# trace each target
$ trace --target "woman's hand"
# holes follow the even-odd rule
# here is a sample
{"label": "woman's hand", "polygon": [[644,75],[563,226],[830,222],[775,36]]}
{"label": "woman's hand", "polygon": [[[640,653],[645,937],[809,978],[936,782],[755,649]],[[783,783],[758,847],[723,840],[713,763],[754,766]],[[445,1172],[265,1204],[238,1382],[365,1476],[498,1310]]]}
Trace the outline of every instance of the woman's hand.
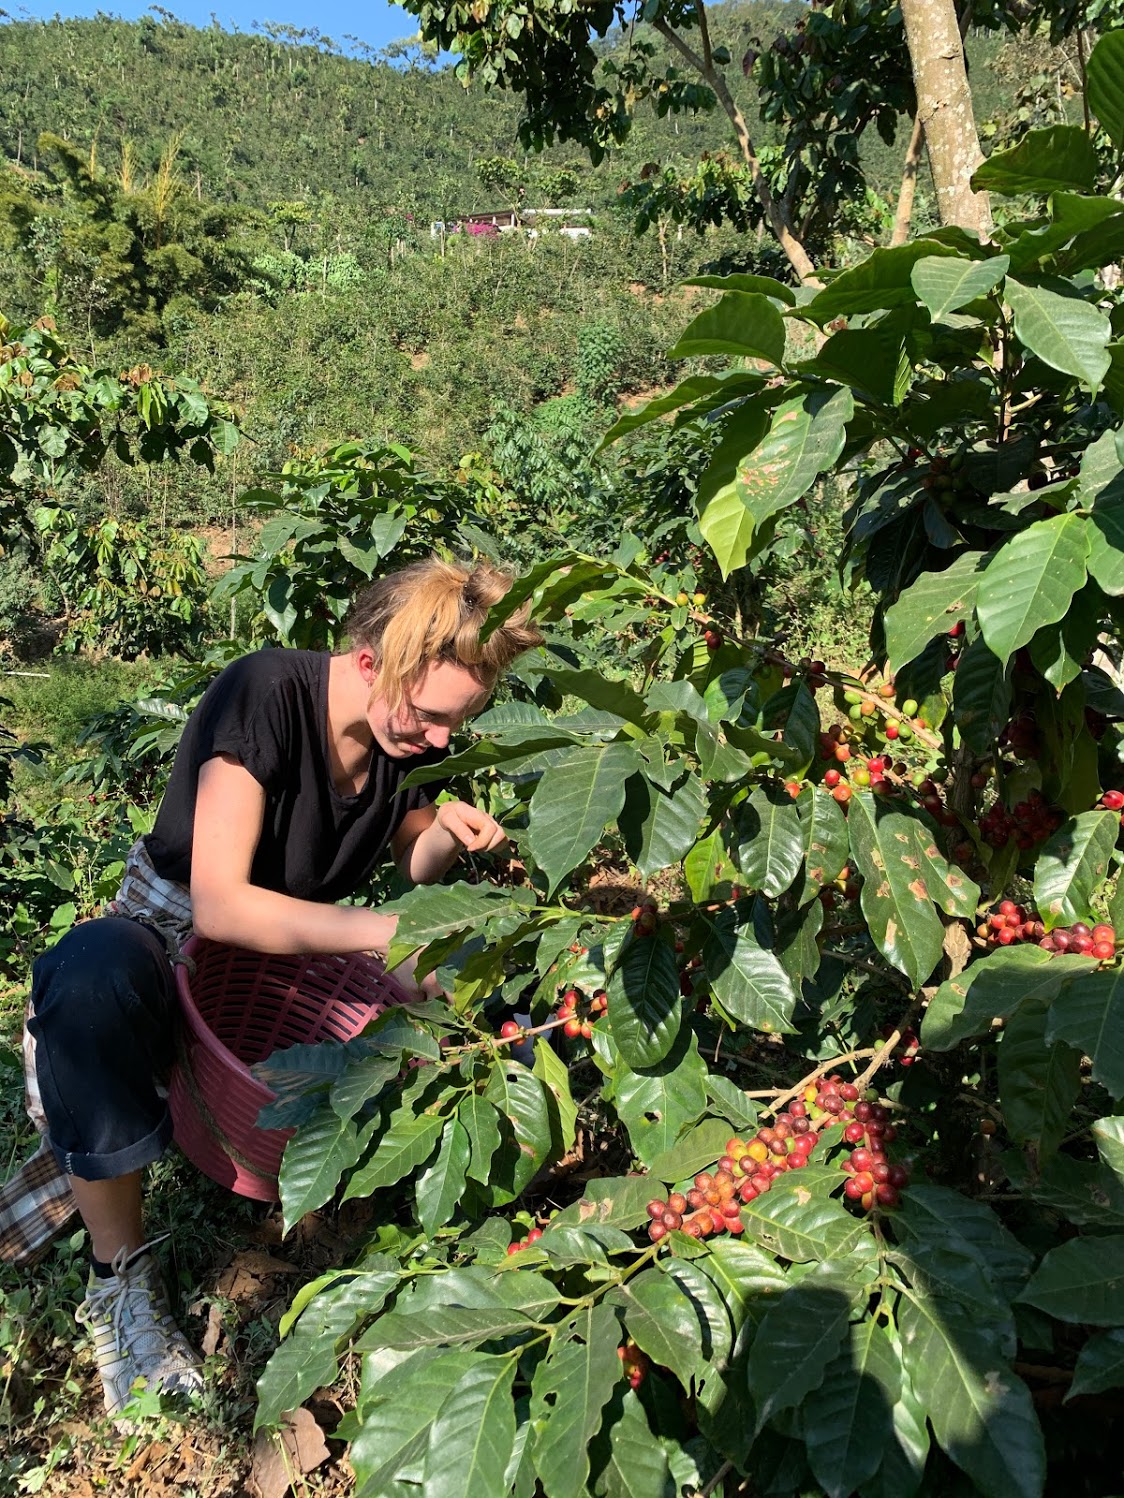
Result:
{"label": "woman's hand", "polygon": [[466,852],[490,852],[507,842],[506,835],[498,822],[490,814],[471,804],[463,801],[448,801],[440,804],[437,809],[437,822]]}

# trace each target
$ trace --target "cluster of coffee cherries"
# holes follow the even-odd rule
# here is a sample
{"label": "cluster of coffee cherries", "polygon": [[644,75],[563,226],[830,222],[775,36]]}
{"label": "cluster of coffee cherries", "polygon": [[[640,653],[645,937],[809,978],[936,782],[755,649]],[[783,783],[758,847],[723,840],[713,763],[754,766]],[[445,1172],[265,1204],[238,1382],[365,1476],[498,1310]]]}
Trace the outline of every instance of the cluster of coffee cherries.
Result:
{"label": "cluster of coffee cherries", "polygon": [[533,1227],[523,1239],[515,1241],[508,1245],[506,1252],[510,1256],[515,1254],[539,1241],[543,1235],[541,1228]]}
{"label": "cluster of coffee cherries", "polygon": [[893,1141],[896,1132],[887,1112],[881,1105],[860,1101],[855,1104],[853,1121],[844,1128],[844,1141],[853,1146],[849,1156],[841,1162],[841,1168],[849,1177],[844,1186],[844,1197],[868,1211],[876,1207],[893,1207],[899,1204],[901,1191],[909,1182],[909,1170],[903,1165],[890,1163],[884,1146]]}
{"label": "cluster of coffee cherries", "polygon": [[618,1355],[622,1364],[622,1369],[631,1388],[636,1391],[644,1380],[650,1367],[650,1361],[647,1355],[639,1348],[635,1342],[630,1339],[618,1348]]}
{"label": "cluster of coffee cherries", "polygon": [[607,993],[603,988],[595,990],[587,1003],[582,990],[571,988],[564,992],[554,1017],[562,1022],[563,1033],[568,1039],[591,1038],[594,1025],[607,1008]]}
{"label": "cluster of coffee cherries", "polygon": [[630,918],[631,918],[634,937],[641,938],[653,935],[658,928],[659,922],[657,905],[654,901],[647,900],[633,907]]}
{"label": "cluster of coffee cherries", "polygon": [[1042,922],[1025,907],[1006,899],[977,926],[977,936],[985,940],[989,946],[1009,945],[1031,941],[1040,942],[1045,936],[1045,928]]}
{"label": "cluster of coffee cherries", "polygon": [[1059,828],[1065,819],[1066,812],[1049,804],[1039,791],[1035,790],[1009,810],[997,799],[980,818],[979,828],[984,841],[994,849],[1002,849],[1013,836],[1020,850],[1028,850],[1044,840]]}
{"label": "cluster of coffee cherries", "polygon": [[793,1101],[786,1112],[779,1113],[773,1126],[760,1129],[751,1141],[731,1137],[713,1173],[699,1172],[687,1194],[673,1193],[665,1200],[654,1199],[646,1205],[650,1219],[649,1238],[658,1243],[668,1232],[678,1228],[695,1237],[707,1237],[720,1231],[743,1232],[739,1206],[769,1191],[776,1177],[786,1171],[804,1168],[817,1140],[805,1101]]}
{"label": "cluster of coffee cherries", "polygon": [[1068,927],[1056,927],[1038,941],[1038,945],[1046,951],[1075,953],[1081,955],[1090,955],[1101,961],[1109,961],[1115,957],[1116,934],[1113,926],[1107,923],[1098,924],[1091,928],[1085,922],[1078,922]]}

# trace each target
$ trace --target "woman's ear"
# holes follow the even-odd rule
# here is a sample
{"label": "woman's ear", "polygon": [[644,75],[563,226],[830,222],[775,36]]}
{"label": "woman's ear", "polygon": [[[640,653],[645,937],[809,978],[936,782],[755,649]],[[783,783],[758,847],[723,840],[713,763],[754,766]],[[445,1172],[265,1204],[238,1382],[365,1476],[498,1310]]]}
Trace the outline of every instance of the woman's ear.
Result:
{"label": "woman's ear", "polygon": [[361,677],[369,688],[376,684],[378,675],[378,666],[373,652],[369,646],[363,645],[356,648],[354,657],[357,669]]}

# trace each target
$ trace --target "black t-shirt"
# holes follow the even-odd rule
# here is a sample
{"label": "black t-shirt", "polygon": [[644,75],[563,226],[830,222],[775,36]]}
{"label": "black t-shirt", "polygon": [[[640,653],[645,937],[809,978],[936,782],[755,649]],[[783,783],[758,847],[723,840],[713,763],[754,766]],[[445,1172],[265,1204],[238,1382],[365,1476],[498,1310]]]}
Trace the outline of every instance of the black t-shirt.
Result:
{"label": "black t-shirt", "polygon": [[251,871],[251,884],[307,899],[332,903],[353,893],[379,864],[393,834],[408,811],[431,804],[444,785],[437,781],[401,792],[401,782],[412,769],[441,762],[448,750],[430,749],[426,753],[395,760],[374,743],[367,781],[359,794],[341,795],[334,787],[327,741],[329,654],[279,648],[259,650],[228,665],[212,682],[187,723],[153,830],[143,840],[157,872],[165,878],[189,884],[194,816],[200,766],[218,754],[234,755],[266,791],[263,824]]}

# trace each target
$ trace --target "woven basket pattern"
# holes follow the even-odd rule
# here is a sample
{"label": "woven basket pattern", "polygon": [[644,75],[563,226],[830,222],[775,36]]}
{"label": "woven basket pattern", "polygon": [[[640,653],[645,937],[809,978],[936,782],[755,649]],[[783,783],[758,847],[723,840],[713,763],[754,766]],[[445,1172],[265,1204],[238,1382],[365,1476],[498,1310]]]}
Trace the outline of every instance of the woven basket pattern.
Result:
{"label": "woven basket pattern", "polygon": [[183,1062],[176,1065],[168,1090],[176,1142],[199,1170],[239,1194],[266,1202],[278,1199],[277,1176],[284,1147],[292,1131],[259,1129],[256,1116],[275,1095],[251,1074],[249,1066],[295,1044],[353,1038],[389,1004],[408,1002],[405,991],[375,960],[359,955],[266,955],[193,937],[183,949],[192,963],[177,966],[176,973],[184,1026]]}

